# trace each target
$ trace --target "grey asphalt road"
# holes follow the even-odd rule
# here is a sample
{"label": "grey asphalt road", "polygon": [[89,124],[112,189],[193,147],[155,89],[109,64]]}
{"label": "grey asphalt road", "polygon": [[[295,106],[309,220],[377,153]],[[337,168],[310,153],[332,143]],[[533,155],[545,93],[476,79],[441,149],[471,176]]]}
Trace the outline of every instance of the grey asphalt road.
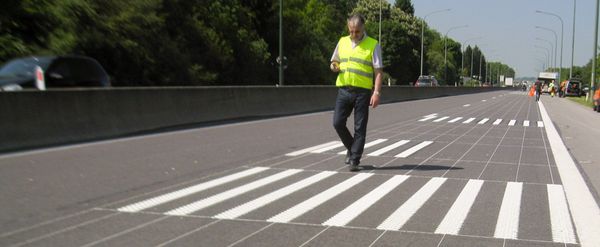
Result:
{"label": "grey asphalt road", "polygon": [[[544,97],[540,105],[523,93],[514,91],[499,91],[469,95],[387,104],[371,110],[367,141],[360,172],[349,172],[343,163],[344,151],[331,125],[332,112],[326,112],[207,127],[121,139],[1,155],[0,161],[0,246],[588,246],[598,240],[597,223],[586,222],[597,218],[598,205],[593,196],[591,210],[587,194],[597,195],[597,161],[578,147],[590,145],[572,139],[585,132],[565,127],[576,125],[567,113],[577,111],[578,117],[592,116],[593,121],[599,121],[595,113],[555,98]],[[567,145],[576,166],[564,165],[571,156],[558,152],[561,138]],[[577,178],[579,167],[583,172],[583,186]]]}

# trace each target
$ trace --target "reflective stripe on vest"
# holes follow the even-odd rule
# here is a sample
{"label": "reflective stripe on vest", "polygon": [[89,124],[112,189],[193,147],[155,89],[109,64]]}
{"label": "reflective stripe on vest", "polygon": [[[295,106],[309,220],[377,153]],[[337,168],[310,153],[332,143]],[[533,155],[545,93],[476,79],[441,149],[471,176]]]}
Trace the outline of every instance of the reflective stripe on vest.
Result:
{"label": "reflective stripe on vest", "polygon": [[352,48],[352,42],[349,35],[341,38],[338,44],[338,51],[340,58],[340,72],[338,75],[336,82],[336,86],[340,87],[343,86],[351,86],[372,89],[373,85],[373,74],[374,70],[372,65],[373,53],[377,44],[377,41],[367,36],[354,48]]}

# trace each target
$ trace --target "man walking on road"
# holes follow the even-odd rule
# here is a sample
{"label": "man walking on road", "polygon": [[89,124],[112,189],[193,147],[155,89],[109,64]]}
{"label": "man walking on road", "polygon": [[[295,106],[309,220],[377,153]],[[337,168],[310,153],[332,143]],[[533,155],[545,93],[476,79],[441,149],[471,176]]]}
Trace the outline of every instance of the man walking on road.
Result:
{"label": "man walking on road", "polygon": [[[350,36],[345,36],[340,39],[335,49],[331,60],[330,69],[338,74],[336,82],[338,89],[334,114],[333,124],[336,131],[347,150],[345,163],[350,165],[350,171],[358,171],[360,162],[365,145],[369,106],[377,107],[379,103],[383,68],[381,53],[381,48],[376,39],[368,37],[364,29],[365,20],[361,15],[355,14],[346,20]],[[346,126],[347,119],[354,109],[354,137]]]}
{"label": "man walking on road", "polygon": [[539,101],[540,95],[541,97],[542,86],[543,86],[542,82],[538,80],[538,81],[535,82],[535,96],[536,102]]}

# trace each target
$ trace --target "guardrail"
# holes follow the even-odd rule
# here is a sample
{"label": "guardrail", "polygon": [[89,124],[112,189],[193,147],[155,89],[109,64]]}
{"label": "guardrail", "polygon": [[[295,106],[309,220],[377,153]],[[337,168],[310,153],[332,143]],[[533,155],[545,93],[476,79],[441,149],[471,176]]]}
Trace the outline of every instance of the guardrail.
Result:
{"label": "guardrail", "polygon": [[[0,93],[0,152],[6,152],[48,146],[126,136],[173,128],[180,128],[221,121],[280,116],[328,110],[333,110],[337,89],[332,86],[287,86],[283,87],[265,86],[252,86],[250,87],[189,87],[155,88],[76,89],[5,92]],[[474,93],[502,89],[498,88],[444,87],[421,88],[393,86],[382,88],[383,103]]]}

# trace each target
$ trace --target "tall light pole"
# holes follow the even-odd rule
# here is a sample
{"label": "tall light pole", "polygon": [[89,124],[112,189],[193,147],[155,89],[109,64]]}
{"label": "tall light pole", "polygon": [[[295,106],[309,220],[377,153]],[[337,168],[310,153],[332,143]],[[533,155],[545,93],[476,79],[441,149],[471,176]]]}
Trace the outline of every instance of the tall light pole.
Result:
{"label": "tall light pole", "polygon": [[599,16],[600,0],[597,0],[596,3],[595,25],[595,30],[593,48],[592,69],[591,75],[590,86],[589,88],[592,89],[586,95],[586,101],[590,98],[590,94],[593,94],[594,92],[596,77],[595,73],[596,61],[597,53],[598,47],[597,49],[598,39],[598,20]]}
{"label": "tall light pole", "polygon": [[573,0],[574,4],[573,5],[573,20],[572,39],[572,45],[571,60],[571,64],[569,78],[572,78],[573,70],[574,53],[575,45],[575,30],[576,12],[576,0]]}
{"label": "tall light pole", "polygon": [[379,17],[379,33],[378,40],[381,45],[381,30],[382,14],[382,10],[383,0],[380,0]]}
{"label": "tall light pole", "polygon": [[538,40],[546,42],[549,44],[549,48],[550,64],[551,66],[556,67],[554,63],[554,65],[552,65],[553,58],[552,54],[553,56],[552,50],[553,52],[554,47],[551,41],[544,39],[540,38],[536,38],[536,40]]}
{"label": "tall light pole", "polygon": [[[557,35],[555,31],[551,29],[539,26],[536,26],[536,28],[552,32],[553,33],[555,38],[554,49],[554,65],[556,68],[557,50]],[[557,78],[560,80],[560,77]]]}
{"label": "tall light pole", "polygon": [[424,29],[425,19],[430,15],[437,13],[449,11],[452,9],[442,9],[444,10],[440,10],[432,12],[424,16],[422,20],[421,45],[421,52],[420,71],[420,76],[424,75],[423,74],[423,64],[424,58],[423,60],[424,48]]}
{"label": "tall light pole", "polygon": [[563,41],[564,27],[564,23],[561,17],[556,14],[548,12],[537,10],[536,9],[536,13],[545,14],[550,15],[556,17],[560,20],[561,24],[561,42],[560,61],[560,70],[559,74],[560,74],[559,80],[563,81],[562,80],[562,78],[563,72],[562,74],[563,67],[563,63],[562,65],[563,59]]}
{"label": "tall light pole", "polygon": [[547,65],[551,63],[548,61],[550,61],[549,57],[550,57],[549,55],[550,53],[548,49],[548,48],[536,45],[535,46],[536,48],[543,49],[547,52],[545,53],[546,57],[546,61]]}
{"label": "tall light pole", "polygon": [[284,64],[283,45],[283,17],[282,19],[283,11],[283,0],[280,0],[279,3],[279,72],[279,85],[282,86],[284,85]]}
{"label": "tall light pole", "polygon": [[[468,39],[462,42],[461,47],[461,70],[460,75],[461,73],[460,79],[461,77],[461,82],[462,84],[464,65],[464,52],[466,52],[466,48],[465,45],[468,44],[467,42],[480,39],[484,37],[482,36],[479,37]],[[464,46],[465,48],[465,50],[463,52],[462,49]]]}
{"label": "tall light pole", "polygon": [[448,84],[447,79],[447,67],[446,63],[447,59],[447,42],[446,42],[448,34],[450,31],[461,28],[465,28],[469,26],[467,25],[462,25],[464,26],[459,26],[451,27],[446,33],[444,37],[444,69],[445,67],[444,74],[444,79],[446,83],[447,84]]}

